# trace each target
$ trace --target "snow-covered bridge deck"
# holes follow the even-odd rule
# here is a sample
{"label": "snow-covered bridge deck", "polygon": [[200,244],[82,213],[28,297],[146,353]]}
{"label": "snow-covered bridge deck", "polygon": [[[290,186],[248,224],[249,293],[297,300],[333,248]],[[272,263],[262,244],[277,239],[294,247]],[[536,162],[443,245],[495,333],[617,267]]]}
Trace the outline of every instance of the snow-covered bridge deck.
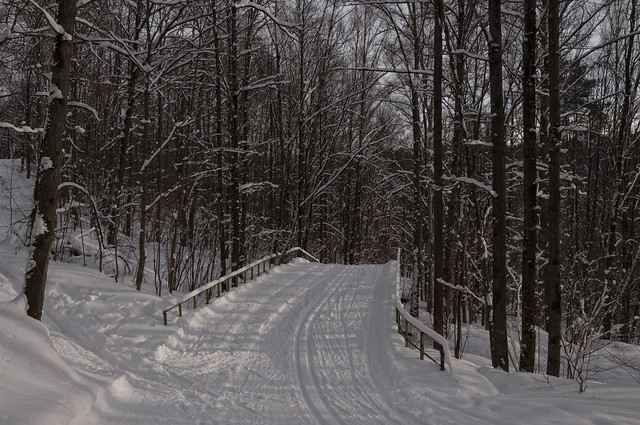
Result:
{"label": "snow-covered bridge deck", "polygon": [[326,265],[297,260],[291,264],[273,269],[268,274],[212,302],[209,308],[198,310],[185,319],[184,333],[171,344],[160,346],[156,352],[157,363],[168,373],[166,387],[187,379],[190,383],[184,403],[199,397],[199,405],[212,404],[212,415],[218,423],[271,423],[275,424],[336,423],[368,424],[379,423],[419,423],[418,418],[409,417],[395,406],[386,389],[391,380],[389,362],[384,359],[394,331],[394,286],[396,270],[393,264],[360,266]]}

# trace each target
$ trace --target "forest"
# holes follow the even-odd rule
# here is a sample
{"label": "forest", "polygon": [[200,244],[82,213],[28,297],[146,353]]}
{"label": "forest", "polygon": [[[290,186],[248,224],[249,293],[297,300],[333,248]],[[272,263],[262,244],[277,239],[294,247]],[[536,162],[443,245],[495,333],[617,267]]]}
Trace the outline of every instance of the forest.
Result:
{"label": "forest", "polygon": [[[461,323],[481,322],[490,330],[493,366],[533,371],[537,326],[549,332],[548,374],[558,376],[561,362],[568,377],[578,374],[594,340],[640,343],[640,101],[640,48],[637,0],[255,0],[3,0],[0,4],[0,158],[20,158],[23,173],[36,181],[34,212],[24,211],[11,231],[26,245],[40,246],[38,237],[49,235],[45,253],[58,261],[89,255],[70,240],[79,234],[96,243],[91,259],[117,281],[154,287],[157,295],[193,289],[265,255],[299,246],[326,262],[350,264],[381,263],[394,259],[401,247],[403,270],[414,278],[407,297],[416,316],[420,302],[425,303],[435,330],[446,335],[459,331]],[[519,323],[522,352],[514,364],[507,356],[507,320]],[[52,214],[45,215],[41,199],[55,193]]]}

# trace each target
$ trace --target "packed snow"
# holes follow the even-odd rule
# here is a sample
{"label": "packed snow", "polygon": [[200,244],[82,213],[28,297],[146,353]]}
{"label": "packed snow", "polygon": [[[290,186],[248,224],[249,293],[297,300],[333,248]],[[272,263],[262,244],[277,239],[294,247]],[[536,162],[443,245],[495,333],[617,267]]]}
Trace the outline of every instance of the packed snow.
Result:
{"label": "packed snow", "polygon": [[[207,307],[185,313],[181,319],[170,313],[168,327],[162,324],[162,311],[177,299],[134,290],[89,267],[65,263],[50,264],[42,323],[26,317],[22,291],[27,248],[20,248],[16,215],[9,219],[7,196],[0,205],[0,242],[0,304],[0,424],[24,425],[49,424],[95,425],[126,424],[483,424],[640,424],[640,375],[637,366],[640,353],[635,345],[610,344],[607,364],[627,363],[594,376],[582,394],[576,381],[525,373],[506,373],[489,367],[487,333],[477,326],[466,329],[465,354],[461,360],[453,360],[454,375],[429,361],[420,361],[418,352],[405,347],[394,321],[396,262],[379,265],[343,265],[311,263],[300,259],[276,268],[211,302]],[[24,177],[12,174],[13,202],[24,199],[28,184]],[[6,189],[9,167],[3,166],[0,171],[2,190]]]}

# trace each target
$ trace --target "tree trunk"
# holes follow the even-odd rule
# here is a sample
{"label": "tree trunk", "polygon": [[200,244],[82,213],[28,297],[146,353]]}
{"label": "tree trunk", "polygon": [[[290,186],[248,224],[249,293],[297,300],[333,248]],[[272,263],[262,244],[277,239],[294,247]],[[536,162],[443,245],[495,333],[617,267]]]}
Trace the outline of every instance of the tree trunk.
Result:
{"label": "tree trunk", "polygon": [[548,262],[545,275],[546,296],[549,320],[548,327],[549,336],[548,347],[547,374],[554,376],[559,376],[560,370],[561,326],[561,312],[560,251],[560,142],[561,135],[560,130],[561,121],[560,108],[559,51],[559,10],[558,0],[548,0],[549,62],[549,161],[549,201],[547,234],[548,242]]}
{"label": "tree trunk", "polygon": [[[418,89],[421,85],[416,83],[415,79],[420,77],[410,76],[411,103],[412,117],[413,155],[414,167],[413,174],[414,234],[413,260],[415,265],[413,280],[413,288],[411,293],[410,308],[410,314],[415,317],[419,317],[419,289],[422,283],[423,273],[424,268],[423,219],[421,176],[423,167],[422,160],[422,148],[421,150],[422,139],[420,123],[420,107]],[[418,26],[415,5],[411,5],[410,9],[413,43],[414,67],[418,68],[421,61],[421,45],[420,36],[421,32]]]}
{"label": "tree trunk", "polygon": [[[140,172],[141,187],[140,202],[140,213],[139,248],[139,254],[138,267],[135,280],[136,290],[141,291],[146,259],[145,242],[146,244],[147,200],[148,178],[144,162]],[[145,90],[143,96],[144,118],[143,128],[142,155],[143,161],[147,160],[150,142],[150,84],[151,74],[145,73]],[[147,44],[147,64],[151,64],[152,55],[150,17],[151,6],[147,0],[146,7],[146,22]]]}
{"label": "tree trunk", "polygon": [[537,204],[536,163],[537,157],[536,138],[536,89],[535,76],[536,68],[535,64],[536,58],[535,52],[536,46],[536,0],[525,0],[525,33],[523,43],[523,131],[524,136],[523,161],[524,166],[523,191],[524,215],[524,234],[522,268],[522,335],[520,359],[520,369],[529,372],[533,372],[535,364],[536,336],[536,316],[537,312],[536,289],[537,215],[535,208]]}
{"label": "tree trunk", "polygon": [[236,5],[232,5],[229,9],[230,17],[230,43],[229,66],[229,101],[228,122],[231,152],[230,154],[231,186],[229,191],[232,223],[231,266],[233,272],[242,266],[241,241],[241,204],[239,183],[240,179],[239,172],[239,155],[238,151],[239,147],[240,132],[239,125],[239,109],[238,92],[239,88],[238,69],[237,11]]}
{"label": "tree trunk", "polygon": [[493,367],[509,371],[507,333],[506,313],[507,301],[506,282],[507,278],[506,257],[506,183],[505,160],[506,151],[504,131],[504,114],[502,82],[502,41],[500,0],[489,0],[489,28],[490,34],[489,51],[491,113],[491,127],[493,192],[493,236],[492,240],[493,252],[492,316],[490,318],[490,344]]}
{"label": "tree trunk", "polygon": [[433,126],[434,136],[433,142],[434,154],[434,180],[433,203],[433,232],[434,289],[433,304],[434,330],[441,335],[444,335],[443,294],[443,285],[441,281],[444,277],[444,260],[443,255],[444,243],[443,220],[444,211],[442,187],[443,157],[442,95],[443,63],[442,28],[443,6],[442,0],[436,0],[436,7],[434,37],[434,122]]}
{"label": "tree trunk", "polygon": [[66,116],[76,11],[77,11],[76,0],[59,0],[57,20],[64,31],[56,34],[56,41],[53,58],[48,124],[41,147],[40,164],[34,191],[34,208],[32,214],[32,238],[28,262],[26,267],[24,291],[27,301],[27,314],[36,320],[41,320],[49,259],[54,236],[58,195],[63,156],[62,145]]}

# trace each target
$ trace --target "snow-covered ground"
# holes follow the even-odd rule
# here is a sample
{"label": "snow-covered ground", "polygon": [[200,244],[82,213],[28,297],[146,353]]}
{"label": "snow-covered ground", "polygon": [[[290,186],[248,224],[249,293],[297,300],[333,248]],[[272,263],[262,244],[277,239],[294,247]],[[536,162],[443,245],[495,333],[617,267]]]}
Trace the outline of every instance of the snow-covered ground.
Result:
{"label": "snow-covered ground", "polygon": [[[475,331],[463,359],[452,362],[455,373],[441,372],[433,362],[420,360],[416,351],[405,348],[401,336],[396,333],[393,319],[395,264],[353,266],[316,264],[300,260],[277,268],[180,319],[170,315],[168,327],[162,325],[162,311],[170,301],[121,285],[92,269],[73,264],[51,263],[42,323],[26,318],[20,296],[26,251],[16,249],[17,241],[10,237],[0,244],[0,424],[71,424],[76,425],[141,424],[541,424],[640,424],[640,384],[632,369],[607,375],[603,382],[591,381],[585,393],[579,393],[577,382],[523,373],[506,373],[492,369],[480,347],[488,346],[484,332]],[[614,354],[630,359],[635,355],[622,352],[635,347],[616,345]]]}

